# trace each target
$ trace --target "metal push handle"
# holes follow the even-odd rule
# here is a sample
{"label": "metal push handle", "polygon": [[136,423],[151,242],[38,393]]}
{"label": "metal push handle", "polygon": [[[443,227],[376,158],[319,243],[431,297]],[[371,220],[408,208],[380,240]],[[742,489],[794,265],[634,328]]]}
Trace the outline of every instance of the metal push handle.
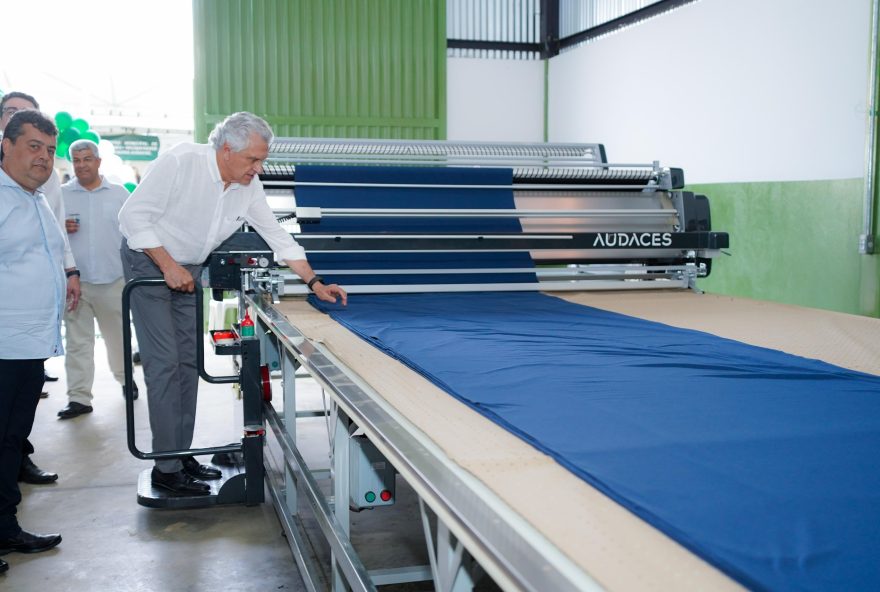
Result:
{"label": "metal push handle", "polygon": [[[122,291],[123,339],[123,348],[125,383],[124,390],[126,405],[126,424],[128,449],[138,459],[167,459],[199,454],[211,454],[237,452],[242,450],[241,444],[205,448],[157,452],[146,452],[139,450],[135,442],[135,430],[133,388],[133,372],[130,319],[131,309],[131,293],[134,289],[149,286],[157,287],[166,285],[163,277],[139,278],[127,282]],[[208,375],[204,368],[204,348],[202,339],[196,339],[199,375],[212,383],[225,383],[238,381],[238,376],[216,377]],[[200,336],[203,331],[203,320],[201,288],[197,286],[196,291],[197,308],[196,313],[196,331]]]}

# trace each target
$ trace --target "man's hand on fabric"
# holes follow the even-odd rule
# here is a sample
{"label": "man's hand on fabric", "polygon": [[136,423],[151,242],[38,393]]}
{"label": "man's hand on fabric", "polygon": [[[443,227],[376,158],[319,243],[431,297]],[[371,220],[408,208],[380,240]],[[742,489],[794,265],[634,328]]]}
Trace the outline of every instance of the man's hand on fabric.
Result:
{"label": "man's hand on fabric", "polygon": [[313,282],[309,287],[320,300],[333,303],[337,303],[337,297],[339,297],[343,306],[347,305],[347,294],[344,289],[336,284],[325,285],[316,274],[309,264],[305,259],[291,260],[284,259],[285,264],[302,278],[304,282]]}
{"label": "man's hand on fabric", "polygon": [[335,303],[337,302],[337,297],[339,297],[343,306],[347,306],[347,294],[344,289],[336,284],[325,285],[320,282],[316,282],[313,287],[313,291],[318,298],[323,301]]}

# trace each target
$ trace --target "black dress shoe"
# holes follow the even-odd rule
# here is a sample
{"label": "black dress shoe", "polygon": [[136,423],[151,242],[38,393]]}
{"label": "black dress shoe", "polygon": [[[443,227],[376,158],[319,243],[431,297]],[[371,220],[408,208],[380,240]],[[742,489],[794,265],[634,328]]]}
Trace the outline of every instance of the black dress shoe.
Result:
{"label": "black dress shoe", "polygon": [[[242,452],[238,451],[233,452],[223,452],[214,454],[211,459],[211,464],[228,467],[233,467],[244,466],[244,458]],[[237,443],[232,443],[228,445],[234,445]]]}
{"label": "black dress shoe", "polygon": [[219,479],[222,474],[220,470],[207,465],[201,464],[192,456],[181,458],[183,465],[183,472],[196,479]]}
{"label": "black dress shoe", "polygon": [[44,371],[44,380],[47,382],[55,382],[59,380],[59,378],[55,376],[50,375]]}
{"label": "black dress shoe", "polygon": [[8,563],[1,559],[0,560],[0,573],[2,573],[6,572],[9,568],[9,567]]}
{"label": "black dress shoe", "polygon": [[210,487],[208,484],[193,478],[183,471],[179,471],[172,473],[162,473],[154,466],[151,475],[152,486],[164,489],[178,495],[206,495],[210,493]]}
{"label": "black dress shoe", "polygon": [[[133,399],[134,400],[138,399],[139,395],[139,390],[137,384],[138,383],[132,383]],[[125,396],[125,387],[123,384],[122,388],[122,392],[124,398]]]}
{"label": "black dress shoe", "polygon": [[56,546],[61,542],[62,538],[60,534],[51,534],[43,535],[30,533],[22,530],[17,536],[10,539],[0,540],[0,556],[15,551],[25,553],[36,553],[48,550]]}
{"label": "black dress shoe", "polygon": [[30,459],[30,456],[23,457],[18,476],[18,481],[33,484],[48,484],[56,481],[58,478],[58,474],[48,472],[41,469]]}
{"label": "black dress shoe", "polygon": [[58,412],[57,414],[60,419],[70,419],[84,414],[91,413],[93,410],[92,406],[82,404],[75,402],[70,402],[67,406]]}

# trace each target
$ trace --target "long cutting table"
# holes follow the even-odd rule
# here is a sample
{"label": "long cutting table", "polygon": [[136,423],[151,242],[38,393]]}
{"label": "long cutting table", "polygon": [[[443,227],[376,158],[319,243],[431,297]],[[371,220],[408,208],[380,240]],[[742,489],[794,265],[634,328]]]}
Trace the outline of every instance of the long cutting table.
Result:
{"label": "long cutting table", "polygon": [[[738,589],[739,585],[541,453],[451,397],[411,369],[385,355],[301,299],[292,297],[273,306],[310,339],[324,346],[367,383],[404,419],[408,429],[415,429],[440,448],[449,460],[474,476],[601,587],[613,590],[708,590]],[[662,292],[582,292],[562,295],[570,301],[684,328],[689,328],[834,364],[859,371],[880,375],[880,358],[876,351],[880,320],[779,304],[684,291]]]}

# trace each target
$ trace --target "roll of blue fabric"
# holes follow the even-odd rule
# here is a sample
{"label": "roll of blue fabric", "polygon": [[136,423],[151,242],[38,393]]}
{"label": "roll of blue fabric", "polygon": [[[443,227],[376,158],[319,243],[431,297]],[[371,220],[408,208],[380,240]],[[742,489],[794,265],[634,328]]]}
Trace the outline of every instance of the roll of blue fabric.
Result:
{"label": "roll of blue fabric", "polygon": [[[409,209],[514,209],[511,169],[485,168],[316,166],[298,165],[296,169],[296,200],[299,207]],[[413,253],[309,253],[309,260],[316,269],[326,270],[403,269],[407,270],[448,269],[533,268],[529,253],[476,253],[422,252]],[[429,234],[467,233],[471,234],[522,233],[518,218],[446,217],[439,215],[430,217],[368,217],[324,218],[317,224],[303,224],[300,230],[304,234],[401,234],[406,233]],[[352,275],[325,273],[328,281],[346,285],[526,282],[537,281],[533,273]],[[331,184],[315,186],[299,183],[326,183]],[[466,187],[427,187],[431,185],[462,186]],[[383,185],[364,188],[363,184]],[[494,186],[490,188],[477,188],[473,186]]]}

